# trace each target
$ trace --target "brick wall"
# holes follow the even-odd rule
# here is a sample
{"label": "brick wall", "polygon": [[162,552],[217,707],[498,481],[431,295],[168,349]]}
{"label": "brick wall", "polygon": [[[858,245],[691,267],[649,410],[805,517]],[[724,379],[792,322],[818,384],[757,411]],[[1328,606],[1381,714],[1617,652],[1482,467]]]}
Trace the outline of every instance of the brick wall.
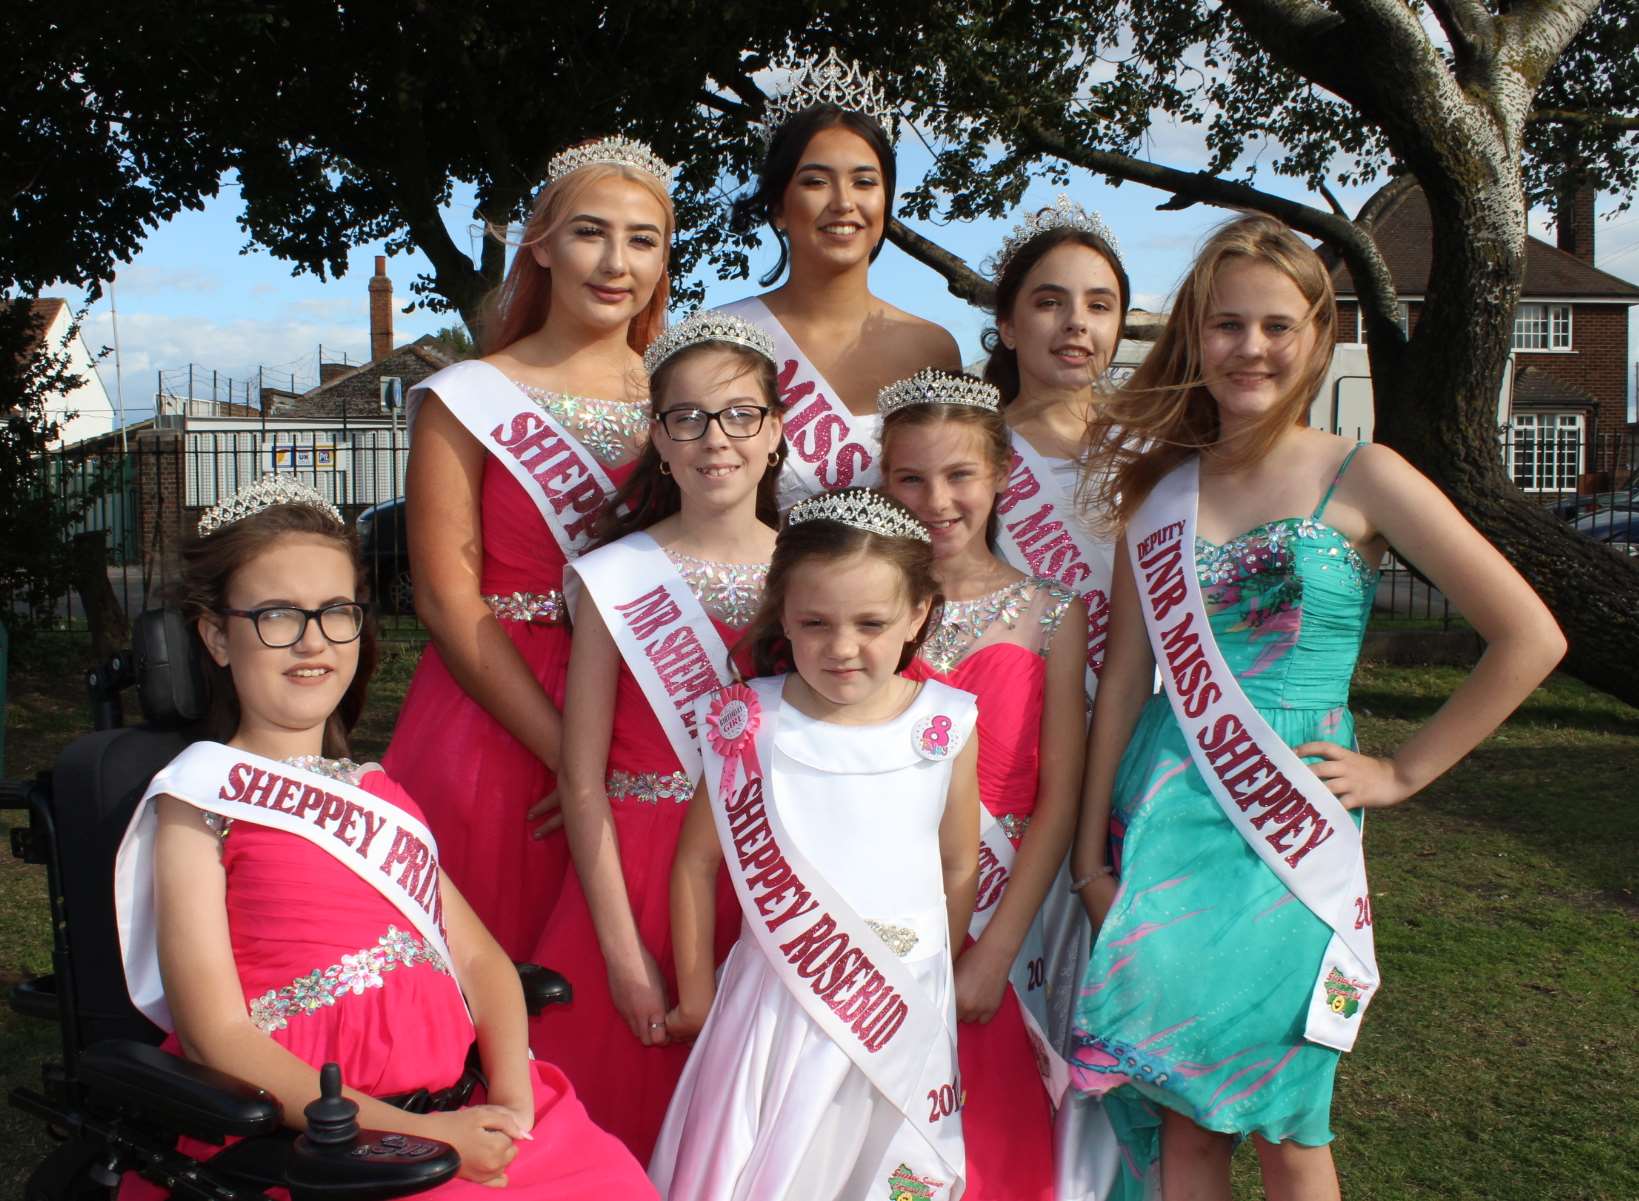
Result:
{"label": "brick wall", "polygon": [[380,380],[386,377],[401,378],[403,391],[407,393],[411,386],[433,374],[438,368],[411,348],[404,347],[319,389],[277,406],[272,412],[278,416],[296,416],[339,420],[346,416],[361,418],[381,416],[380,399]]}
{"label": "brick wall", "polygon": [[149,430],[138,433],[131,447],[136,457],[136,480],[139,544],[145,574],[156,581],[167,582],[176,578],[180,549],[176,532],[182,528],[182,505],[185,491],[184,434],[179,430]]}

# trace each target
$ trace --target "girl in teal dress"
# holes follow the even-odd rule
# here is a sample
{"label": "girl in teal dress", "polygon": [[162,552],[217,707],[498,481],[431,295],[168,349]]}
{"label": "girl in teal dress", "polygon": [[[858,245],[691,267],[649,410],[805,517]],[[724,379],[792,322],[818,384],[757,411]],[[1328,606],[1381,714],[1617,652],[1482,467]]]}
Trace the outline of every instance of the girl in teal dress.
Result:
{"label": "girl in teal dress", "polygon": [[[1307,245],[1272,218],[1246,216],[1219,229],[1185,279],[1156,348],[1091,429],[1090,486],[1113,524],[1123,528],[1158,481],[1194,453],[1201,457],[1195,566],[1213,636],[1249,702],[1351,812],[1400,803],[1444,772],[1505,719],[1563,655],[1563,636],[1533,591],[1427,480],[1385,446],[1355,444],[1304,425],[1334,344],[1335,306],[1326,269]],[[1104,1096],[1124,1154],[1116,1196],[1229,1199],[1229,1157],[1238,1138],[1253,1137],[1270,1201],[1320,1201],[1338,1196],[1328,1118],[1339,1051],[1305,1040],[1306,1013],[1332,930],[1276,877],[1232,825],[1198,773],[1166,694],[1152,695],[1153,660],[1125,543],[1117,551],[1110,647],[1095,708],[1072,882],[1099,933],[1078,999],[1071,1079],[1085,1093]],[[1486,654],[1441,710],[1388,759],[1357,754],[1347,695],[1384,552],[1390,543],[1446,594],[1489,643]]]}

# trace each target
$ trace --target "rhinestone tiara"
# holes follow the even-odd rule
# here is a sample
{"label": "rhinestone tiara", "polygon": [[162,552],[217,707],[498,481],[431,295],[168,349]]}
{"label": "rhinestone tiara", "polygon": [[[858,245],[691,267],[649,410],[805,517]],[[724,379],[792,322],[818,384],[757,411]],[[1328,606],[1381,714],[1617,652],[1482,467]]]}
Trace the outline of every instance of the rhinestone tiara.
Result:
{"label": "rhinestone tiara", "polygon": [[987,265],[993,280],[998,280],[1015,255],[1038,236],[1059,229],[1073,229],[1092,234],[1106,243],[1119,261],[1121,254],[1119,243],[1099,214],[1088,211],[1062,192],[1053,205],[1042,209],[1021,221],[1005,239],[1000,250]]}
{"label": "rhinestone tiara", "polygon": [[930,368],[926,368],[909,377],[892,383],[879,391],[876,404],[878,414],[881,418],[908,406],[930,404],[963,405],[994,412],[1000,412],[1001,395],[998,388],[975,377],[950,373]]}
{"label": "rhinestone tiara", "polygon": [[765,151],[783,125],[799,113],[823,104],[833,104],[844,110],[860,113],[873,120],[892,136],[895,111],[888,103],[885,92],[874,76],[855,62],[841,59],[833,46],[822,61],[811,56],[800,58],[789,64],[790,78],[784,89],[766,99],[763,110],[762,139]]}
{"label": "rhinestone tiara", "polygon": [[762,356],[777,367],[772,338],[766,331],[734,315],[710,310],[698,310],[683,321],[664,330],[645,350],[643,358],[645,369],[651,376],[669,359],[687,348],[704,343],[725,342],[745,347]]}
{"label": "rhinestone tiara", "polygon": [[338,525],[346,526],[336,506],[313,488],[287,475],[269,474],[256,479],[208,510],[200,519],[197,526],[200,536],[208,536],[228,525],[277,505],[303,505],[317,509],[332,518]]}
{"label": "rhinestone tiara", "polygon": [[547,181],[549,185],[578,170],[591,165],[606,164],[637,169],[650,174],[669,190],[672,168],[645,143],[621,136],[612,136],[565,149],[550,159],[547,170]]}
{"label": "rhinestone tiara", "polygon": [[822,493],[802,500],[791,508],[786,517],[786,529],[806,522],[821,520],[838,522],[865,532],[888,538],[908,538],[931,544],[931,536],[924,524],[900,503],[873,489],[857,487]]}

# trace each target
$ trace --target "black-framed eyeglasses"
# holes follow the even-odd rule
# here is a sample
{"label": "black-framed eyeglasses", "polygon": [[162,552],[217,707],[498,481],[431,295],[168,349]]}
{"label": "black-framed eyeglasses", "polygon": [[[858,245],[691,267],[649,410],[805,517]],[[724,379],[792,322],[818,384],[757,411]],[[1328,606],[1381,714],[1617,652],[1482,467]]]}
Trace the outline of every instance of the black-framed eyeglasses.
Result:
{"label": "black-framed eyeglasses", "polygon": [[225,608],[217,611],[220,616],[246,618],[251,620],[261,642],[270,649],[281,649],[295,645],[304,637],[309,621],[317,620],[322,635],[332,644],[345,644],[357,640],[363,632],[367,603],[354,601],[336,603],[315,609],[305,609],[293,606],[271,606],[248,610]]}
{"label": "black-framed eyeglasses", "polygon": [[726,437],[737,439],[748,439],[759,433],[770,410],[768,406],[734,405],[713,413],[696,407],[680,407],[667,410],[657,416],[670,439],[678,442],[697,440],[705,436],[710,424],[715,420]]}

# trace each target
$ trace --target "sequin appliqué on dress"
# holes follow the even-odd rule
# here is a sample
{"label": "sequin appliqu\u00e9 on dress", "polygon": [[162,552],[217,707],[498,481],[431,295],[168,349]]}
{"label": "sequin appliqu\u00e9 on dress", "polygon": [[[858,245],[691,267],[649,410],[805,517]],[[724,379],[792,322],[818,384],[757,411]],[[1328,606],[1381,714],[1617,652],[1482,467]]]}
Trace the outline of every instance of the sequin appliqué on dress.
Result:
{"label": "sequin appliqu\u00e9 on dress", "polygon": [[668,548],[666,555],[709,615],[735,628],[742,628],[749,624],[762,600],[768,569],[768,563],[729,563],[696,558]]}
{"label": "sequin appliqu\u00e9 on dress", "polygon": [[947,673],[996,622],[1003,622],[1008,629],[1015,627],[1040,588],[1050,592],[1050,601],[1040,616],[1043,637],[1041,653],[1045,654],[1052,635],[1056,630],[1073,595],[1056,583],[1030,577],[1025,577],[984,596],[965,602],[945,601],[938,625],[925,641],[919,653],[921,658],[938,671]]}
{"label": "sequin appliqu\u00e9 on dress", "polygon": [[521,392],[577,437],[596,458],[607,465],[621,463],[632,457],[632,442],[651,423],[651,412],[646,404],[566,394],[512,380]]}

